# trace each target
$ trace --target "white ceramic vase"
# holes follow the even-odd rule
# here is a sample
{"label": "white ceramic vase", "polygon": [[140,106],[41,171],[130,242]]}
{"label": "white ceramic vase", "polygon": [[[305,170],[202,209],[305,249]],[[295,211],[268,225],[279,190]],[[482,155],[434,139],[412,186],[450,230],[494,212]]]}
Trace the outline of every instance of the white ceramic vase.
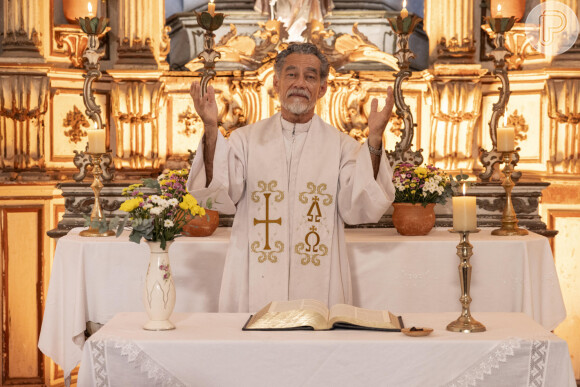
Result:
{"label": "white ceramic vase", "polygon": [[175,305],[176,295],[174,283],[171,272],[168,252],[171,245],[172,241],[166,242],[166,248],[162,249],[159,242],[146,241],[150,249],[150,258],[149,265],[146,276],[143,297],[144,304],[149,320],[143,327],[146,330],[168,330],[175,329],[175,325],[169,320]]}

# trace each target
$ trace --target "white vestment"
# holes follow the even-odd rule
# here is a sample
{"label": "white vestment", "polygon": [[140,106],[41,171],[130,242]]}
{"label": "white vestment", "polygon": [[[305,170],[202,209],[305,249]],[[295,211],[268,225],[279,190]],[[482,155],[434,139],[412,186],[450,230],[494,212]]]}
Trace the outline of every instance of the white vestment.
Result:
{"label": "white vestment", "polygon": [[394,200],[394,188],[391,181],[392,171],[383,153],[381,159],[378,176],[374,179],[369,150],[345,134],[325,123],[316,114],[308,124],[293,124],[282,120],[279,113],[270,118],[234,131],[228,141],[218,134],[213,165],[213,178],[207,189],[203,153],[203,141],[199,146],[191,168],[188,184],[189,191],[202,203],[211,197],[215,208],[222,213],[235,215],[221,287],[219,307],[220,312],[255,312],[271,301],[306,298],[317,299],[329,305],[337,303],[352,303],[351,279],[344,237],[344,224],[376,223]]}

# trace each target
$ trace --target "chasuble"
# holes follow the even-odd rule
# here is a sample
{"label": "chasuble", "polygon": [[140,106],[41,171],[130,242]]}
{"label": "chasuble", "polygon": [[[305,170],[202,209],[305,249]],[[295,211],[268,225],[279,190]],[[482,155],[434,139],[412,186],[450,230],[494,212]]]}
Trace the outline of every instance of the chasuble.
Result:
{"label": "chasuble", "polygon": [[317,114],[306,124],[294,124],[283,120],[279,113],[270,118],[236,130],[227,141],[219,132],[213,164],[213,178],[207,189],[203,153],[203,141],[201,142],[191,168],[188,184],[189,191],[203,204],[210,197],[217,210],[226,214],[235,214],[221,287],[219,307],[220,312],[255,312],[271,301],[308,298],[317,299],[329,305],[340,303],[352,303],[351,279],[344,237],[344,224],[376,223],[394,200],[394,188],[391,181],[392,171],[383,153],[378,175],[375,181],[368,148],[326,123]]}

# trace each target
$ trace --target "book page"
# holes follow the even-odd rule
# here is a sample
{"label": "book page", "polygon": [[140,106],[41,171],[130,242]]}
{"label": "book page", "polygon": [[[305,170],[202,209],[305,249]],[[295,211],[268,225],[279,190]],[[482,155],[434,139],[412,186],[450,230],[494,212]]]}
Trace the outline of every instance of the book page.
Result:
{"label": "book page", "polygon": [[286,301],[272,302],[254,315],[248,323],[246,329],[284,329],[300,327],[312,327],[317,330],[323,329],[327,329],[327,324],[328,310],[324,304],[315,300],[295,300],[291,301]]}
{"label": "book page", "polygon": [[351,305],[341,304],[337,304],[332,307],[329,314],[329,323],[331,326],[335,323],[339,322],[343,322],[364,327],[391,329],[396,329],[400,328],[397,318],[389,312],[385,310],[374,310],[355,307]]}

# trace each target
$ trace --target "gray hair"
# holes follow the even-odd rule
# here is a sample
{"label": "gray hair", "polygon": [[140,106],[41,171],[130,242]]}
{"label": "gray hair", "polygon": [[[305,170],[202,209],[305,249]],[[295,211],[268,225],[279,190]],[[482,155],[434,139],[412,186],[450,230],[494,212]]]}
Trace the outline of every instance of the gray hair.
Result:
{"label": "gray hair", "polygon": [[280,76],[282,70],[286,59],[289,55],[295,53],[299,54],[314,55],[319,59],[321,63],[320,70],[321,81],[325,81],[328,77],[329,71],[329,64],[327,59],[314,44],[310,43],[290,43],[288,47],[277,55],[275,65],[274,67],[276,75]]}

